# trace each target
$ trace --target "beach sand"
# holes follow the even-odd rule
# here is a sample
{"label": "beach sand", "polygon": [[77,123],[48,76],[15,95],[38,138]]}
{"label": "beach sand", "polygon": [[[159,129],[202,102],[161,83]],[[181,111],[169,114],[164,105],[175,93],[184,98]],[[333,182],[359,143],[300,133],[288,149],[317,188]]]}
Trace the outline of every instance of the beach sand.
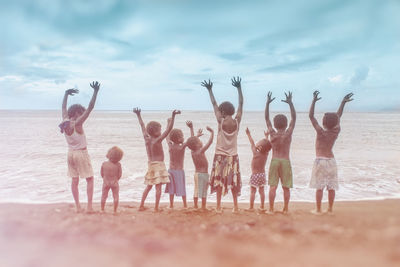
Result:
{"label": "beach sand", "polygon": [[[165,211],[155,214],[151,211],[152,204],[147,204],[148,210],[141,212],[137,211],[138,203],[121,203],[119,216],[113,216],[110,200],[106,208],[107,214],[76,214],[72,204],[0,204],[0,266],[27,266],[31,267],[58,266],[231,266],[400,266],[400,199],[387,200],[344,202],[336,202],[334,214],[317,216],[309,213],[314,207],[314,203],[290,203],[290,214],[286,215],[278,213],[271,215],[252,213],[241,210],[239,214],[231,214],[231,204],[224,204],[224,213],[185,211],[179,210],[180,202],[174,211]],[[247,208],[247,204],[240,204],[241,209]],[[277,209],[281,208],[282,204],[277,202]],[[95,204],[95,209],[99,211],[99,204]],[[216,205],[211,202],[210,209]]]}

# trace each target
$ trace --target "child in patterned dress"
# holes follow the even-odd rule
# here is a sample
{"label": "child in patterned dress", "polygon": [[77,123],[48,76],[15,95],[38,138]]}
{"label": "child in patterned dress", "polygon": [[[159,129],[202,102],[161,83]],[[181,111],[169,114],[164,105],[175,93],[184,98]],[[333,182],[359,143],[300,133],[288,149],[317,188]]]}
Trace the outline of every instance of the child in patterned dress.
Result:
{"label": "child in patterned dress", "polygon": [[314,162],[310,184],[310,187],[316,189],[316,210],[311,212],[315,214],[321,214],[321,203],[323,195],[323,189],[326,187],[328,191],[328,196],[329,204],[328,213],[332,212],[335,195],[335,190],[338,190],[337,166],[332,149],[340,131],[340,119],[342,115],[345,104],[353,100],[350,98],[354,95],[352,93],[348,94],[344,97],[338,110],[336,113],[325,113],[323,119],[323,129],[318,123],[314,116],[315,103],[322,98],[318,97],[320,91],[315,91],[313,94],[313,99],[309,113],[309,117],[313,126],[317,133],[316,142],[316,158]]}
{"label": "child in patterned dress", "polygon": [[145,210],[144,203],[150,190],[154,184],[156,188],[156,198],[154,212],[162,211],[159,208],[159,203],[161,195],[161,189],[162,185],[170,182],[168,173],[164,161],[164,153],[162,145],[162,141],[168,136],[173,127],[175,116],[181,113],[179,110],[174,110],[170,119],[166,130],[161,134],[161,125],[157,122],[151,121],[145,126],[141,116],[141,110],[138,108],[134,108],[133,112],[137,115],[144,139],[148,158],[148,170],[145,176],[145,184],[147,185],[143,193],[139,209],[139,211]]}
{"label": "child in patterned dress", "polygon": [[252,174],[250,178],[251,195],[250,196],[250,207],[246,211],[254,211],[254,207],[255,195],[258,187],[260,198],[260,211],[263,212],[265,211],[264,207],[265,197],[264,187],[266,184],[266,180],[265,167],[268,155],[271,149],[271,145],[268,139],[269,132],[264,132],[266,138],[262,139],[255,144],[250,132],[251,131],[246,127],[246,133],[250,142],[253,155],[251,166],[252,170]]}

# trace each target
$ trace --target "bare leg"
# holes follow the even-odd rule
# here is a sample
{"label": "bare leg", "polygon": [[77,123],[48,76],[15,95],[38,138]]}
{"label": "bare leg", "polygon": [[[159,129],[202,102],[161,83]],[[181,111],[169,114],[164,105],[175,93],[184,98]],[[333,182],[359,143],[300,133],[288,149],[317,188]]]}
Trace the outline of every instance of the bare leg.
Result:
{"label": "bare leg", "polygon": [[79,177],[74,177],[73,179],[72,177],[71,188],[72,193],[75,203],[76,207],[76,211],[78,212],[82,211],[81,210],[79,199],[79,191],[78,187],[79,183]]}
{"label": "bare leg", "polygon": [[250,201],[250,208],[249,208],[250,210],[254,209],[255,194],[256,194],[257,189],[255,187],[251,186],[251,190]]}
{"label": "bare leg", "polygon": [[284,192],[283,191],[284,195],[284,205],[283,212],[286,213],[288,212],[288,208],[290,197],[290,189],[286,187],[282,187]]}
{"label": "bare leg", "polygon": [[194,202],[194,208],[197,209],[198,207],[198,197],[195,197],[193,198]]}
{"label": "bare leg", "polygon": [[270,186],[269,193],[269,210],[270,212],[274,212],[274,201],[276,196],[276,192],[277,186]]}
{"label": "bare leg", "polygon": [[316,206],[317,210],[316,210],[318,213],[321,212],[321,204],[323,196],[323,190],[321,189],[317,189],[316,192]]}
{"label": "bare leg", "polygon": [[335,190],[328,190],[328,191],[329,207],[328,212],[332,212],[333,211],[333,207],[335,196]]}
{"label": "bare leg", "polygon": [[169,196],[170,202],[170,208],[172,209],[174,205],[174,194],[170,194]]}
{"label": "bare leg", "polygon": [[114,214],[118,213],[117,212],[119,201],[119,186],[117,186],[112,188],[113,198],[114,210]]}
{"label": "bare leg", "polygon": [[101,199],[101,209],[103,212],[105,208],[105,204],[108,196],[109,188],[105,188],[103,184],[103,187]]}
{"label": "bare leg", "polygon": [[162,184],[158,184],[154,187],[156,187],[156,199],[154,211],[155,209],[155,211],[159,211],[159,204],[161,196],[161,190]]}
{"label": "bare leg", "polygon": [[94,184],[93,177],[88,177],[90,178],[86,178],[87,184],[87,195],[88,201],[87,208],[87,212],[93,212],[92,203],[93,196]]}
{"label": "bare leg", "polygon": [[206,199],[204,196],[202,199],[202,209],[203,211],[206,210]]}
{"label": "bare leg", "polygon": [[184,208],[187,208],[186,196],[182,196],[182,199]]}
{"label": "bare leg", "polygon": [[234,204],[234,211],[237,212],[238,210],[237,194],[238,193],[233,190],[232,191],[232,195]]}
{"label": "bare leg", "polygon": [[222,186],[218,186],[217,189],[217,211],[221,211],[221,206],[222,190]]}
{"label": "bare leg", "polygon": [[139,209],[139,211],[143,211],[145,209],[144,207],[144,203],[150,190],[152,189],[152,185],[147,185],[147,186],[143,192],[141,201]]}
{"label": "bare leg", "polygon": [[265,195],[264,186],[261,186],[259,187],[260,201],[261,202],[260,207],[262,209],[264,209],[265,197]]}

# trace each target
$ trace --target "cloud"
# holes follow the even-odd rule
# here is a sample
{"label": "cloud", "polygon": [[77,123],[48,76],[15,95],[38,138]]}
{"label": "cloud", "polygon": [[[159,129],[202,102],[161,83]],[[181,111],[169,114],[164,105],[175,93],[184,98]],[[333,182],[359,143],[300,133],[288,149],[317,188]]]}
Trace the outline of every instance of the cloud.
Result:
{"label": "cloud", "polygon": [[362,82],[367,79],[369,72],[369,68],[365,66],[361,66],[363,67],[359,67],[355,70],[353,75],[350,80],[351,85],[360,85],[361,83]]}
{"label": "cloud", "polygon": [[339,74],[337,75],[332,77],[328,77],[328,80],[332,83],[338,83],[342,82],[343,78],[343,75]]}

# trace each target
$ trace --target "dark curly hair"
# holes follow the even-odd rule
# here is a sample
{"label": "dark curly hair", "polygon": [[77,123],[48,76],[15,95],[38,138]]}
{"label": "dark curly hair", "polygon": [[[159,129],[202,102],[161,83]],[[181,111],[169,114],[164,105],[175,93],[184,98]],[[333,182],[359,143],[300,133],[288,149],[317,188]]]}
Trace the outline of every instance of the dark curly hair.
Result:
{"label": "dark curly hair", "polygon": [[169,135],[170,140],[175,143],[180,143],[179,139],[183,139],[183,132],[179,129],[173,128],[175,129],[172,129]]}
{"label": "dark curly hair", "polygon": [[109,149],[107,154],[106,156],[111,162],[116,163],[120,161],[122,159],[123,155],[123,150],[116,146],[113,146],[113,147]]}
{"label": "dark curly hair", "polygon": [[262,139],[256,144],[257,146],[257,144],[261,146],[261,151],[259,152],[265,153],[270,151],[272,147],[270,142],[266,139],[264,139],[266,138]]}
{"label": "dark curly hair", "polygon": [[280,130],[285,129],[286,129],[287,125],[287,120],[286,116],[282,114],[279,114],[275,116],[273,120],[274,122],[274,126],[275,128]]}
{"label": "dark curly hair", "polygon": [[233,104],[231,102],[227,101],[220,103],[219,107],[218,107],[220,112],[224,115],[232,116],[235,112],[235,108]]}
{"label": "dark curly hair", "polygon": [[189,149],[194,150],[196,148],[196,144],[201,140],[196,136],[191,136],[193,137],[189,137],[187,141],[186,142],[186,143],[189,148]]}
{"label": "dark curly hair", "polygon": [[76,115],[77,113],[81,113],[81,115],[84,111],[85,113],[86,108],[79,104],[74,104],[69,107],[67,112],[70,119]]}
{"label": "dark curly hair", "polygon": [[155,121],[150,121],[146,126],[146,131],[150,136],[154,137],[154,132],[155,134],[156,130],[161,129],[161,124]]}
{"label": "dark curly hair", "polygon": [[337,113],[331,112],[327,112],[329,113],[325,113],[323,119],[323,126],[327,129],[332,129],[337,125],[339,121],[339,117],[338,117]]}

